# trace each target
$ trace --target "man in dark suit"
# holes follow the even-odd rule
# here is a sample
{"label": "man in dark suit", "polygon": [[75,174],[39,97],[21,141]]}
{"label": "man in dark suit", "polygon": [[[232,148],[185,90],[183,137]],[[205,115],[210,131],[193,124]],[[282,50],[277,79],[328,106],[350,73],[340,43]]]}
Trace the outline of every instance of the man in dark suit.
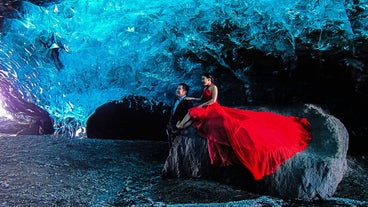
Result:
{"label": "man in dark suit", "polygon": [[176,92],[176,99],[174,100],[169,121],[167,125],[167,130],[166,130],[168,137],[169,146],[171,147],[172,142],[179,130],[176,127],[177,122],[183,119],[183,118],[187,113],[189,108],[193,107],[193,103],[189,100],[185,100],[185,98],[189,90],[189,86],[188,85],[184,83],[180,83],[177,87]]}

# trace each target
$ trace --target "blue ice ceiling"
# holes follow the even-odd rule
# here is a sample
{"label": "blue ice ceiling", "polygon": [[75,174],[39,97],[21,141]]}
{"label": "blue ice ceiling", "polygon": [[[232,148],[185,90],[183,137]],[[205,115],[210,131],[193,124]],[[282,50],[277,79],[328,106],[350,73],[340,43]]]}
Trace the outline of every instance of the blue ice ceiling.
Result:
{"label": "blue ice ceiling", "polygon": [[[168,92],[172,91],[178,79],[193,80],[198,78],[195,72],[205,67],[199,62],[193,62],[183,54],[193,53],[200,57],[205,55],[225,67],[229,67],[222,58],[225,52],[242,48],[254,48],[282,58],[286,62],[297,58],[295,52],[298,42],[309,45],[316,51],[327,51],[337,47],[352,52],[352,40],[358,35],[367,35],[366,20],[362,20],[361,25],[355,25],[354,32],[346,10],[353,9],[352,1],[332,0],[250,0],[246,1],[226,0],[222,1],[214,0],[199,1],[195,0],[165,1],[136,1],[130,0],[118,1],[98,0],[94,1],[80,0],[64,0],[44,6],[40,6],[24,1],[15,18],[5,19],[1,36],[0,60],[1,76],[9,81],[25,100],[36,104],[51,114],[56,126],[72,118],[79,127],[84,127],[87,119],[97,107],[107,102],[133,94],[155,99],[159,101],[168,102],[169,96]],[[361,2],[361,9],[367,10],[367,2]],[[324,33],[327,27],[330,33]]]}

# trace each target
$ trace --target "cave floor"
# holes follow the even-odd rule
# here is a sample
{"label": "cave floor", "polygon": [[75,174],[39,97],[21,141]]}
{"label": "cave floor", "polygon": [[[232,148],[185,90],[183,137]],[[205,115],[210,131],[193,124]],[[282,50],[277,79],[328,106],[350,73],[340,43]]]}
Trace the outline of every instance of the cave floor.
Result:
{"label": "cave floor", "polygon": [[[84,138],[80,139],[48,135],[40,136],[13,136],[1,135],[0,140],[0,207],[15,206],[142,206],[192,205],[207,204],[209,206],[224,206],[232,202],[238,202],[248,205],[268,206],[277,203],[281,206],[290,206],[293,202],[270,197],[253,194],[237,188],[206,180],[196,179],[162,179],[160,173],[169,150],[167,143],[154,141],[110,140]],[[337,190],[332,200],[324,202],[327,207],[331,203],[335,206],[343,206],[347,203],[352,206],[368,204],[368,160],[364,157],[348,157],[349,170]],[[315,206],[323,206],[320,202]],[[298,203],[299,206],[308,205]]]}

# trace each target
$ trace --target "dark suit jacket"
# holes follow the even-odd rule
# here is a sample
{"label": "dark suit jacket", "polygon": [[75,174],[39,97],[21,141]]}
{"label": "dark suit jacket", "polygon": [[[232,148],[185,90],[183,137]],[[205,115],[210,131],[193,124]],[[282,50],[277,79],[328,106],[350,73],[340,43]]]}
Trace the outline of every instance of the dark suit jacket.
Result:
{"label": "dark suit jacket", "polygon": [[[178,121],[182,120],[187,113],[189,108],[192,108],[193,106],[193,105],[192,101],[186,100],[182,100],[178,105],[174,113],[173,114],[171,110],[171,113],[170,119],[169,121],[169,125],[173,125],[175,126]],[[175,102],[174,100],[173,104],[173,106]]]}

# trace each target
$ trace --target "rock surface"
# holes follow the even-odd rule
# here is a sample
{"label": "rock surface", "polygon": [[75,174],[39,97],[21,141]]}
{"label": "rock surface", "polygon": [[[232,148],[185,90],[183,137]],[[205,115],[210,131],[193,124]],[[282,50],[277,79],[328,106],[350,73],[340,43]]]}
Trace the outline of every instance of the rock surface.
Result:
{"label": "rock surface", "polygon": [[311,123],[312,127],[312,135],[313,139],[307,149],[291,158],[281,165],[277,171],[259,181],[253,181],[250,174],[244,168],[237,166],[229,168],[217,169],[209,165],[209,159],[205,139],[198,136],[193,128],[183,131],[183,133],[177,136],[170,151],[162,172],[164,176],[171,177],[209,177],[226,182],[256,193],[284,198],[294,199],[308,201],[324,199],[332,196],[336,190],[338,185],[342,179],[347,168],[347,162],[346,158],[348,147],[348,141],[349,137],[346,128],[339,120],[323,111],[322,109],[314,105],[303,105],[305,106],[293,107],[286,109],[259,108],[255,110],[265,110],[277,112],[286,115],[295,115],[301,117],[307,117]]}

